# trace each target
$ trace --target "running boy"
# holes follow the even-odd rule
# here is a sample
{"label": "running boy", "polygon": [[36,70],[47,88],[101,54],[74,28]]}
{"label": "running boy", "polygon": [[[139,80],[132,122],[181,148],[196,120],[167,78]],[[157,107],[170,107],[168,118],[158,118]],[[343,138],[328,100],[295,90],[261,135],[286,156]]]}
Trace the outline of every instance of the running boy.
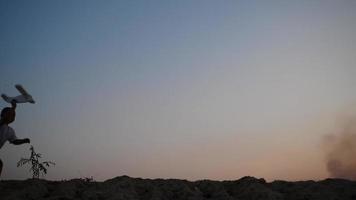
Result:
{"label": "running boy", "polygon": [[[11,101],[12,107],[7,107],[3,109],[2,109],[1,113],[0,124],[0,149],[1,149],[5,142],[8,141],[12,144],[16,145],[20,145],[26,143],[30,143],[30,141],[28,138],[22,139],[17,139],[15,132],[8,124],[14,122],[16,113],[15,111],[16,107],[16,101]],[[3,164],[0,158],[0,175],[1,175]]]}

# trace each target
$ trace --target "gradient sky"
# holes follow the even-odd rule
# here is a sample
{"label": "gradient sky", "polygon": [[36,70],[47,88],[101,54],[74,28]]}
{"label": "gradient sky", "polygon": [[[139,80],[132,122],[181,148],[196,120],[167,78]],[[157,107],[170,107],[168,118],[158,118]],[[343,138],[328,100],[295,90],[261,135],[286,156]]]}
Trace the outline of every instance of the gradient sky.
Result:
{"label": "gradient sky", "polygon": [[[169,1],[59,1],[29,1],[1,0],[0,5],[0,92],[10,95],[18,94],[13,84],[20,83],[35,97],[36,104],[22,104],[18,106],[17,119],[11,126],[16,130],[18,137],[30,137],[33,146],[48,159],[55,161],[57,165],[49,170],[48,179],[64,179],[93,176],[97,180],[103,180],[122,175],[151,178],[218,179],[236,179],[246,175],[261,177],[271,180],[280,179],[291,180],[320,179],[328,177],[321,142],[323,135],[332,133],[344,112],[350,112],[356,101],[356,1],[234,1],[191,0]],[[22,179],[30,177],[27,168],[16,168],[16,163],[20,158],[28,155],[29,145],[15,146],[7,144],[0,150],[0,157],[5,162],[2,179]],[[8,105],[1,100],[0,108]]]}

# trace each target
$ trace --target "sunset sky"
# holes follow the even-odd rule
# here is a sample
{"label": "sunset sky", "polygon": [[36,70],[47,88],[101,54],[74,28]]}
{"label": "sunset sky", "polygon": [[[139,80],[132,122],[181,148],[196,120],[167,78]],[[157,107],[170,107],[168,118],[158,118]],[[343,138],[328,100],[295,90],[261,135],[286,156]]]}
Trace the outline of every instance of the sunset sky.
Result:
{"label": "sunset sky", "polygon": [[[93,176],[97,181],[124,175],[147,178],[214,179],[218,180],[235,179],[248,175],[273,180],[278,179],[291,180],[322,179],[328,177],[322,141],[324,136],[336,131],[346,115],[352,115],[356,104],[356,1],[336,0],[304,1],[170,0],[85,1],[77,0],[30,1],[2,0],[0,6],[0,94],[17,95],[14,84],[21,83],[34,97],[36,104],[18,104],[16,121],[11,125],[20,138],[30,137],[32,145],[47,159],[55,161],[57,165],[49,170],[47,179],[67,179]],[[1,179],[23,179],[31,177],[27,168],[16,168],[16,162],[22,157],[28,156],[30,145],[14,146],[7,143],[0,151],[0,157],[5,164]],[[2,99],[0,107],[9,106]]]}

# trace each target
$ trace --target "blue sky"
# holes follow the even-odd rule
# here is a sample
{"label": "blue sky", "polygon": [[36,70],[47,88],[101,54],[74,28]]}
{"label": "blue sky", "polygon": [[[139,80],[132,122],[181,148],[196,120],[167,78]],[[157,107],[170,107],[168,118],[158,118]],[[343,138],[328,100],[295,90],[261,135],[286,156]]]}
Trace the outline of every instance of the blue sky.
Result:
{"label": "blue sky", "polygon": [[[333,131],[339,115],[351,109],[355,102],[356,48],[354,36],[356,32],[356,3],[348,1],[154,1],[0,1],[0,66],[2,77],[0,81],[0,91],[9,95],[16,94],[13,84],[20,83],[32,93],[37,103],[19,105],[17,119],[13,126],[19,137],[29,137],[36,149],[58,164],[47,176],[51,179],[59,179],[88,176],[101,180],[125,174],[138,177],[202,179],[232,179],[247,175],[259,176],[269,179],[315,179],[328,177],[319,144],[322,135]],[[20,179],[29,177],[25,169],[16,168],[16,161],[27,154],[29,146],[7,146],[1,149],[0,155],[5,164],[3,179]]]}

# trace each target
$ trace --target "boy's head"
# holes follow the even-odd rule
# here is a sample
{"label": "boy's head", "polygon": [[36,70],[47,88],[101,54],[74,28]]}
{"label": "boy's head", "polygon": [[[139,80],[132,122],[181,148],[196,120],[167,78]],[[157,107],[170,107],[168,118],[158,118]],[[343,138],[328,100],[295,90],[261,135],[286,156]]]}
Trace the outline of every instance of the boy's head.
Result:
{"label": "boy's head", "polygon": [[14,108],[6,107],[2,109],[1,114],[1,119],[2,123],[8,124],[12,123],[15,119],[16,113]]}

